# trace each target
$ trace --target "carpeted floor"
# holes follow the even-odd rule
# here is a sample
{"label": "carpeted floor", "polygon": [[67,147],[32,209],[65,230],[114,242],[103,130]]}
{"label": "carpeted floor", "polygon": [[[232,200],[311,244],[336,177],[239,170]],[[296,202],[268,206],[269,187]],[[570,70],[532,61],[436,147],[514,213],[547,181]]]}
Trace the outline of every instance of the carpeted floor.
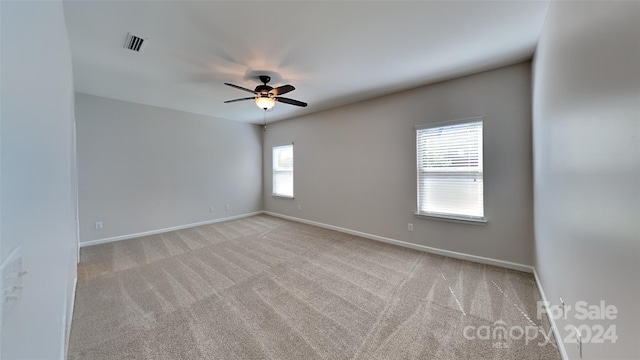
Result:
{"label": "carpeted floor", "polygon": [[[529,274],[425,253],[268,216],[256,216],[248,218],[129,240],[83,248],[68,359],[180,359],[561,359],[553,338],[544,346],[544,334],[550,334],[547,317],[538,320],[536,303],[540,298],[533,277]],[[537,332],[535,340],[527,341],[520,331],[528,331],[530,339]],[[498,328],[510,330],[501,340]]]}

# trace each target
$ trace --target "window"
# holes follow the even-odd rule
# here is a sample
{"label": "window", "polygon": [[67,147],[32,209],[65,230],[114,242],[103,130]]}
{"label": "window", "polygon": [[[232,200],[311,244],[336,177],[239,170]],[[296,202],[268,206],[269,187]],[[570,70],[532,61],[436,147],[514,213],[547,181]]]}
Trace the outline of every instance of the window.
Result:
{"label": "window", "polygon": [[293,144],[278,146],[273,147],[273,195],[293,198]]}
{"label": "window", "polygon": [[484,222],[483,189],[483,117],[471,118],[441,123],[417,126],[416,131],[417,157],[417,187],[418,194],[417,215],[423,215],[437,217]]}

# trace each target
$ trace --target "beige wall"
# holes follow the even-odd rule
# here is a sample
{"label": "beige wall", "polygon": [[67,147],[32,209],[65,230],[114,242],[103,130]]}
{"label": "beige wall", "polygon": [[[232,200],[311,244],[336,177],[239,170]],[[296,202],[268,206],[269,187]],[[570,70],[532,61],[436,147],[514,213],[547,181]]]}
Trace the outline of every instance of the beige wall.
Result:
{"label": "beige wall", "polygon": [[73,134],[73,84],[70,51],[61,1],[33,2],[0,1],[1,17],[1,110],[2,114],[1,135],[1,238],[2,260],[15,250],[21,249],[23,270],[29,272],[21,278],[23,287],[17,300],[9,300],[14,306],[2,318],[0,359],[59,359],[64,357],[65,328],[71,315],[69,310],[73,294],[77,263],[75,168],[75,154]]}
{"label": "beige wall", "polygon": [[[516,65],[461,78],[269,125],[265,136],[263,152],[264,166],[264,205],[268,211],[421,245],[528,265],[532,265],[532,165],[531,142],[531,85],[530,62]],[[415,217],[416,203],[416,184],[415,125],[469,117],[484,115],[485,156],[485,214],[488,221],[487,225],[471,225]],[[271,147],[294,141],[295,174],[295,200],[272,197]],[[407,223],[414,223],[414,233],[407,230]]]}
{"label": "beige wall", "polygon": [[[262,210],[261,170],[262,166],[261,150],[262,132],[259,126],[172,110],[97,97],[78,93],[76,97],[76,108],[78,147],[80,222],[81,242],[127,235],[196,223]],[[95,230],[95,221],[103,221],[103,229]],[[229,204],[229,211],[225,210],[225,204]],[[215,212],[208,212],[211,205]]]}
{"label": "beige wall", "polygon": [[[533,106],[535,173],[535,264],[548,299],[554,305],[558,305],[560,296],[572,307],[578,300],[598,305],[601,300],[617,307],[620,314],[616,321],[579,321],[570,313],[567,320],[557,320],[563,338],[569,333],[564,326],[616,325],[619,338],[616,344],[586,344],[583,349],[584,359],[640,359],[640,314],[638,306],[640,302],[640,2],[606,2],[555,2],[551,5],[536,53],[534,65],[534,99]],[[576,345],[566,344],[569,358],[579,358]]]}

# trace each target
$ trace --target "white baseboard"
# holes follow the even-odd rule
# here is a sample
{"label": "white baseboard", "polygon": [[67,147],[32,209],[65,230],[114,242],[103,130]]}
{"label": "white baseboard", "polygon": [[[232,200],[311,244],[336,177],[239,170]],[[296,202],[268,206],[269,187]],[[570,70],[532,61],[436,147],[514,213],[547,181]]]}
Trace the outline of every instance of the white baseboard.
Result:
{"label": "white baseboard", "polygon": [[222,222],[237,219],[258,215],[264,213],[264,211],[259,211],[221,218],[201,222],[177,226],[155,230],[132,234],[100,239],[80,242],[80,247],[84,247],[118,241],[130,239],[139,237],[153,235],[173,231],[204,225]]}
{"label": "white baseboard", "polygon": [[452,251],[435,248],[380,236],[349,229],[308,220],[275,213],[268,211],[264,211],[264,214],[316,226],[333,230],[358,236],[374,240],[392,244],[404,247],[426,252],[449,257],[485,264],[516,270],[529,273],[533,273],[533,267],[526,265],[512,262],[489,258],[468,254]]}
{"label": "white baseboard", "polygon": [[[565,346],[554,318],[548,315],[552,330],[554,334],[559,351],[563,360],[569,360],[566,350]],[[544,302],[545,306],[545,310],[547,314],[552,314],[548,305],[549,303],[547,299],[537,272],[534,266],[533,271],[534,277],[541,297]]]}
{"label": "white baseboard", "polygon": [[71,298],[71,304],[68,309],[69,313],[66,314],[65,325],[65,334],[63,347],[64,355],[63,359],[67,359],[70,339],[71,328],[73,319],[73,315],[75,306],[75,302],[77,287],[78,279],[75,275],[74,281],[73,292]]}

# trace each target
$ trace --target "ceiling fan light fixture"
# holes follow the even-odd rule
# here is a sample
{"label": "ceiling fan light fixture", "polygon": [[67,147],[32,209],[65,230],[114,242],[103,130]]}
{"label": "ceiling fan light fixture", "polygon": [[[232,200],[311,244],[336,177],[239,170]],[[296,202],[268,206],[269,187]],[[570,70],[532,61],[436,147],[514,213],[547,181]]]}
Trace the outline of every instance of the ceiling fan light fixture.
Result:
{"label": "ceiling fan light fixture", "polygon": [[275,103],[275,99],[274,99],[270,97],[257,97],[255,101],[257,106],[262,109],[266,111],[274,107]]}

